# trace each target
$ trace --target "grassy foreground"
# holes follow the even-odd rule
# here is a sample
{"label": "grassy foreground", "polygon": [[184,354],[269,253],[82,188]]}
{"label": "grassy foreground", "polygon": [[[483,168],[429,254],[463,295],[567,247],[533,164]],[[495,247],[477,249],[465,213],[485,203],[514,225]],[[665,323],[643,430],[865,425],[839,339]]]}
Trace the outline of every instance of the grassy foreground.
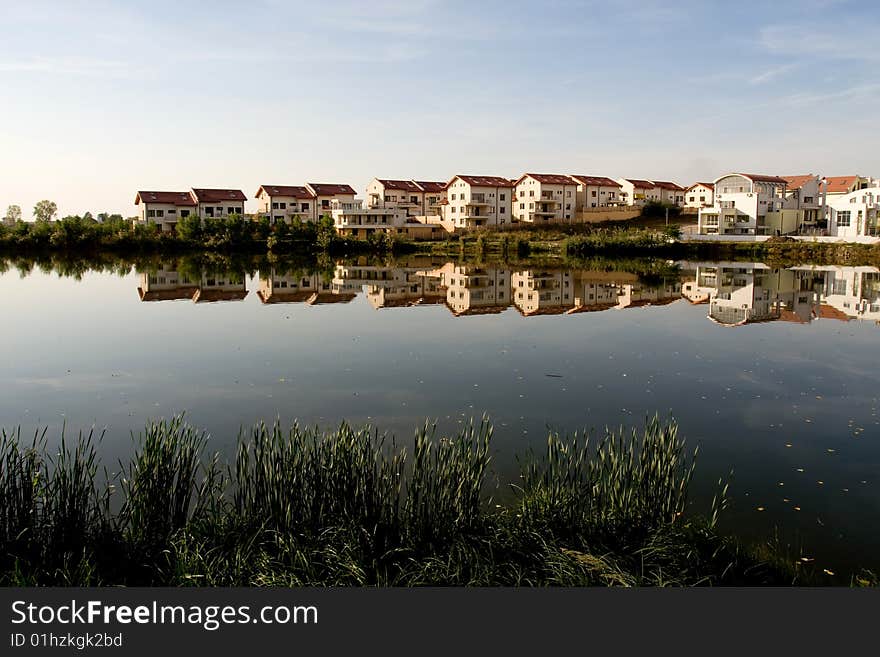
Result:
{"label": "grassy foreground", "polygon": [[[453,436],[435,438],[432,427],[421,428],[407,449],[369,428],[356,429],[344,424],[329,434],[306,428],[259,425],[241,433],[234,459],[227,465],[206,453],[208,436],[178,418],[149,424],[137,440],[133,458],[112,475],[99,464],[95,435],[84,435],[49,452],[44,433],[24,441],[19,432],[0,434],[0,585],[208,585],[212,586],[385,585],[784,585],[808,582],[810,577],[767,548],[747,549],[719,533],[715,525],[726,501],[722,488],[705,517],[691,514],[687,496],[697,454],[688,454],[674,424],[648,421],[641,432],[608,432],[598,442],[586,436],[549,437],[545,453],[523,455],[519,485],[498,505],[489,482],[491,427],[486,420]],[[857,582],[871,583],[870,573]]]}

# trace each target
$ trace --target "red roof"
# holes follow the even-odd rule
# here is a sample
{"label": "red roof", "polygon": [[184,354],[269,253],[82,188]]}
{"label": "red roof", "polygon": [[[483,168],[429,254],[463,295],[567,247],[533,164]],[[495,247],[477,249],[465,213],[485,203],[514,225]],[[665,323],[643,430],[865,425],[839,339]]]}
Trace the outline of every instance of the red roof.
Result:
{"label": "red roof", "polygon": [[848,322],[851,318],[844,312],[828,304],[820,304],[818,316],[823,319],[833,319]]}
{"label": "red roof", "polygon": [[517,184],[527,177],[531,177],[541,183],[551,184],[573,185],[577,183],[571,176],[558,174],[545,174],[525,173],[516,182]]}
{"label": "red roof", "polygon": [[762,182],[782,184],[787,184],[787,180],[781,177],[758,174],[739,173],[736,175],[740,175],[750,179],[755,182]]}
{"label": "red roof", "polygon": [[268,196],[272,197],[276,196],[291,197],[299,199],[309,199],[314,198],[314,194],[305,187],[301,186],[266,185],[261,185],[254,196],[259,196],[261,191],[265,191]]}
{"label": "red roof", "polygon": [[224,189],[215,189],[193,188],[192,193],[196,200],[200,203],[214,203],[228,201],[246,201],[247,197],[240,190]]}
{"label": "red roof", "polygon": [[653,181],[654,186],[658,188],[677,191],[685,191],[685,189],[679,185],[673,182],[665,181]]}
{"label": "red roof", "polygon": [[604,186],[621,188],[620,184],[610,178],[597,176],[573,175],[571,177],[576,180],[576,181],[588,186]]}
{"label": "red roof", "polygon": [[714,183],[708,182],[696,182],[689,187],[686,189],[690,190],[698,186],[703,186],[709,189],[714,189]]}
{"label": "red roof", "polygon": [[426,181],[415,181],[416,184],[426,192],[442,192],[446,187],[446,182]]}
{"label": "red roof", "polygon": [[135,204],[144,203],[153,203],[172,204],[176,206],[195,206],[196,203],[189,192],[173,192],[151,191],[137,191]]}
{"label": "red roof", "polygon": [[804,175],[784,176],[783,177],[787,182],[787,188],[791,190],[798,189],[808,182],[816,180],[816,176],[809,174]]}
{"label": "red roof", "polygon": [[845,176],[826,177],[827,186],[826,191],[829,193],[847,193],[852,191],[854,185],[856,184],[860,177],[855,175]]}
{"label": "red roof", "polygon": [[455,176],[447,183],[447,187],[456,177],[472,186],[487,187],[513,187],[515,182],[503,177],[488,176],[462,175],[460,174]]}
{"label": "red roof", "polygon": [[355,190],[350,186],[346,184],[322,183],[307,183],[307,187],[317,196],[353,195],[356,194]]}
{"label": "red roof", "polygon": [[384,188],[388,189],[401,190],[415,192],[420,192],[422,191],[417,183],[411,180],[400,180],[376,179],[382,184]]}
{"label": "red roof", "polygon": [[634,179],[623,179],[630,183],[636,188],[654,189],[654,183],[648,180]]}

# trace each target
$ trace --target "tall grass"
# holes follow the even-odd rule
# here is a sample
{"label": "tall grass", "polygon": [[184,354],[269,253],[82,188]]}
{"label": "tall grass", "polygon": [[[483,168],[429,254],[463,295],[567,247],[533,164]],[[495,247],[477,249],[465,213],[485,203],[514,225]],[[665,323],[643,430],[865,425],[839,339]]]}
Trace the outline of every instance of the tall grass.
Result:
{"label": "tall grass", "polygon": [[419,427],[411,443],[403,446],[372,428],[343,425],[331,433],[308,427],[259,424],[240,433],[234,457],[228,464],[208,452],[209,436],[177,418],[150,423],[135,440],[133,457],[113,474],[101,468],[91,432],[72,443],[62,438],[58,451],[49,450],[44,432],[24,441],[19,432],[0,433],[0,583],[19,585],[410,585],[433,584],[535,585],[578,584],[621,585],[723,583],[792,583],[793,573],[717,534],[713,519],[703,519],[689,508],[688,489],[696,464],[673,424],[650,419],[641,431],[606,431],[603,437],[550,435],[545,453],[524,456],[518,485],[508,494],[489,481],[492,428],[489,422],[472,423],[455,435],[437,437],[433,425]]}

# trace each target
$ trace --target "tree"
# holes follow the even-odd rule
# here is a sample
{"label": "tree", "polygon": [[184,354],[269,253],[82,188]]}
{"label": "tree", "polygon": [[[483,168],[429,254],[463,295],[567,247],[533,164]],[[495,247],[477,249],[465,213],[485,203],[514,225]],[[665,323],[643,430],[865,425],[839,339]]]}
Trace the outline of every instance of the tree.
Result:
{"label": "tree", "polygon": [[57,205],[53,202],[49,200],[41,200],[35,205],[33,214],[36,221],[39,222],[48,222],[53,220],[57,213]]}
{"label": "tree", "polygon": [[20,206],[16,205],[9,205],[6,214],[6,221],[9,223],[14,223],[20,221],[22,215]]}

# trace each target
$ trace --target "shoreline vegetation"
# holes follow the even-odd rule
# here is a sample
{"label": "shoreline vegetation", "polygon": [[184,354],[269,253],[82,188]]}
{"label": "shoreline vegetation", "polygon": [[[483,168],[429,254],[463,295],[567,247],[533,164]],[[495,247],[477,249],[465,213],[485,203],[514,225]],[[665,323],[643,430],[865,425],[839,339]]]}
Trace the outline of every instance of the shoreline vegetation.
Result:
{"label": "shoreline vegetation", "polygon": [[756,260],[782,264],[827,264],[880,265],[880,245],[800,242],[781,237],[758,243],[682,242],[678,217],[668,225],[650,214],[634,220],[593,224],[527,225],[479,229],[463,234],[451,234],[445,240],[417,241],[379,232],[363,240],[337,234],[329,217],[315,223],[269,225],[268,220],[252,221],[240,216],[180,223],[176,233],[160,233],[153,224],[134,224],[119,217],[99,223],[87,217],[66,217],[58,221],[17,222],[13,225],[0,225],[0,254],[10,256],[45,256],[50,254],[93,255],[104,253],[128,257],[158,255],[266,256],[271,258],[298,257],[330,257],[430,255],[466,259],[508,261],[513,259],[542,258],[558,261],[575,260],[596,255],[657,257],[673,259]]}
{"label": "shoreline vegetation", "polygon": [[437,436],[429,424],[416,431],[413,440],[401,444],[369,427],[355,428],[343,423],[334,431],[260,424],[242,431],[229,463],[208,452],[209,437],[179,417],[151,422],[136,439],[131,459],[110,473],[101,462],[96,449],[101,437],[89,432],[49,448],[45,431],[27,439],[18,431],[0,435],[0,586],[302,586],[514,585],[521,586],[877,585],[877,576],[868,571],[831,577],[774,541],[748,547],[717,528],[728,501],[727,487],[720,479],[713,503],[701,515],[688,498],[697,452],[688,450],[674,423],[648,419],[641,430],[606,431],[603,436],[550,434],[544,451],[521,454],[518,484],[506,488],[497,483],[492,468],[492,425],[484,418],[454,435]]}

